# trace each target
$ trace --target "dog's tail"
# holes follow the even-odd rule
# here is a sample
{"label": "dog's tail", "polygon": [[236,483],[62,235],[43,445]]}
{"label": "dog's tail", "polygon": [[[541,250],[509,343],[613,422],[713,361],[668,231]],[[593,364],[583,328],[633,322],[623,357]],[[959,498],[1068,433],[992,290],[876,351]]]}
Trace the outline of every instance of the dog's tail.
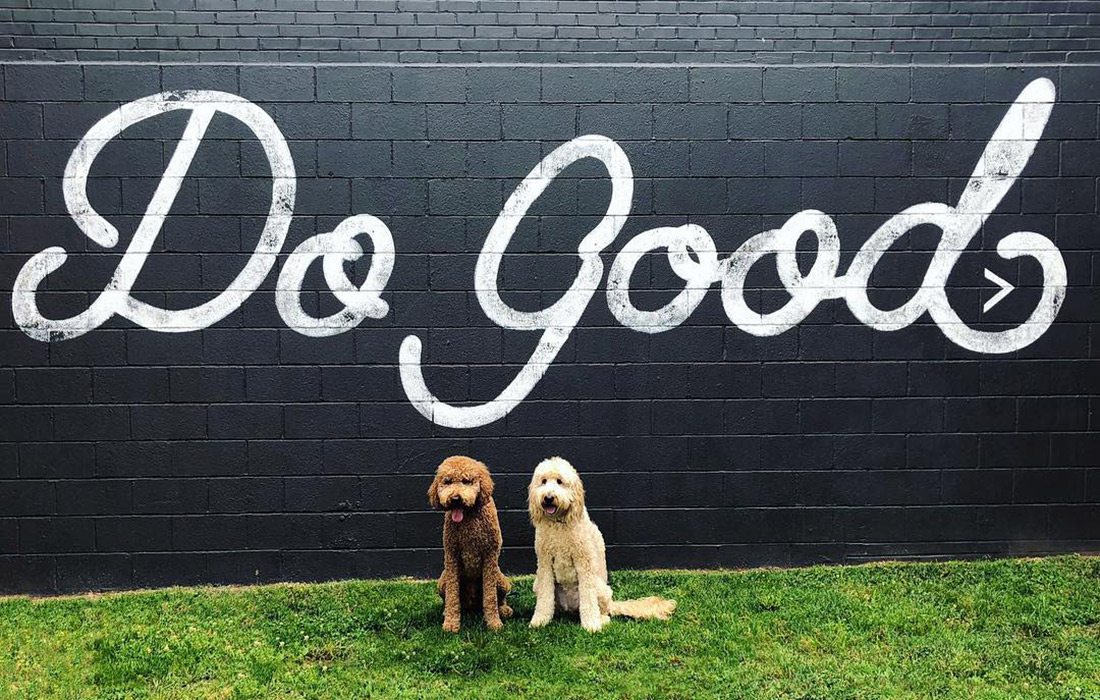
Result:
{"label": "dog's tail", "polygon": [[620,601],[613,600],[610,605],[610,614],[614,616],[622,616],[637,619],[651,619],[668,620],[676,608],[676,601],[654,596],[642,598]]}

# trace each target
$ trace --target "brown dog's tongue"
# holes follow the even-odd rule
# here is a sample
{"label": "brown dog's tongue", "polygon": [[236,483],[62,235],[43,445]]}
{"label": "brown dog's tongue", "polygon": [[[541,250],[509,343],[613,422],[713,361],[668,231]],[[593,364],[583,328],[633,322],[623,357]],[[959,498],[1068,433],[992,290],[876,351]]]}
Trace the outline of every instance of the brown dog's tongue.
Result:
{"label": "brown dog's tongue", "polygon": [[450,511],[451,518],[453,522],[458,523],[462,522],[464,515],[464,510],[461,508],[455,508]]}

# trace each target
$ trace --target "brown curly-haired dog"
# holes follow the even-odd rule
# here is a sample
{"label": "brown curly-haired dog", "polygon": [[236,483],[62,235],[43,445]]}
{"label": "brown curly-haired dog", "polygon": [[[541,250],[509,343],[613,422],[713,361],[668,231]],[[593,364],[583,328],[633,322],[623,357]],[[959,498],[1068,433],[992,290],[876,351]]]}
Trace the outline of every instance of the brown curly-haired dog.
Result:
{"label": "brown curly-haired dog", "polygon": [[492,497],[494,485],[488,469],[483,463],[466,456],[451,456],[440,464],[427,494],[431,507],[446,510],[443,533],[444,569],[438,583],[438,591],[444,602],[443,630],[451,632],[459,632],[462,610],[473,611],[482,610],[486,625],[491,631],[502,628],[501,618],[511,617],[512,610],[505,601],[512,585],[499,569],[498,561],[502,540],[496,508]]}

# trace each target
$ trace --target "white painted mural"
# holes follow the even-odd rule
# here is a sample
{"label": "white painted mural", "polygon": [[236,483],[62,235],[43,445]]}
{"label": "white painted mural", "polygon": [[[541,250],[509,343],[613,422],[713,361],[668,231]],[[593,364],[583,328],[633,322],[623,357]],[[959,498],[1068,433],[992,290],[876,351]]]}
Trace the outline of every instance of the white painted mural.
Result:
{"label": "white painted mural", "polygon": [[[951,307],[945,283],[963,252],[1022,173],[1044,131],[1055,100],[1054,84],[1039,78],[1022,89],[989,140],[956,204],[929,202],[912,206],[890,218],[865,242],[846,271],[839,271],[840,247],[836,224],[828,214],[814,210],[797,211],[782,227],[754,235],[721,261],[710,233],[697,224],[649,229],[625,243],[614,259],[607,280],[607,304],[621,325],[642,333],[668,332],[687,320],[714,284],[719,286],[722,304],[731,323],[752,336],[773,336],[797,326],[822,300],[843,300],[861,323],[880,331],[902,330],[927,313],[947,339],[970,352],[1004,354],[1030,345],[1051,326],[1063,302],[1067,281],[1062,253],[1043,234],[1019,231],[1001,238],[996,251],[1004,259],[1031,257],[1042,267],[1042,296],[1028,318],[1012,328],[990,332],[969,327]],[[129,246],[106,287],[85,312],[61,320],[42,316],[35,297],[44,279],[67,262],[67,251],[57,246],[42,250],[23,266],[15,282],[12,303],[15,321],[29,337],[42,341],[64,341],[96,329],[116,314],[155,332],[188,332],[208,327],[239,308],[269,274],[285,241],[294,206],[295,172],[287,143],[273,120],[258,106],[240,97],[217,91],[164,92],[123,105],[90,128],[73,152],[65,169],[64,198],[68,211],[84,235],[105,249],[118,245],[118,231],[90,205],[86,191],[90,167],[106,144],[131,125],[172,110],[189,110],[189,121]],[[525,399],[546,373],[585,311],[605,274],[600,254],[614,242],[631,212],[633,168],[621,147],[606,136],[585,135],[561,145],[536,164],[504,204],[477,259],[472,285],[484,313],[503,329],[541,332],[537,347],[509,385],[494,399],[478,406],[452,406],[433,394],[422,373],[423,347],[419,336],[407,335],[398,351],[401,383],[410,402],[427,420],[450,428],[473,428],[501,419]],[[263,233],[247,264],[228,287],[209,302],[187,309],[169,310],[133,299],[131,291],[192,162],[210,120],[220,111],[244,123],[262,144],[272,172],[271,203]],[[361,214],[346,219],[331,232],[315,235],[296,247],[277,276],[276,303],[281,318],[292,330],[311,337],[332,336],[389,313],[382,297],[397,255],[390,229],[373,215]],[[581,266],[567,292],[556,303],[537,311],[520,311],[503,302],[497,286],[503,256],[529,207],[567,166],[584,158],[598,159],[610,177],[611,193],[604,218],[578,243]],[[905,233],[929,223],[943,232],[917,292],[897,309],[880,309],[868,299],[868,281],[884,253]],[[672,269],[684,287],[666,306],[649,312],[631,302],[630,276],[644,254],[665,249]],[[752,309],[744,298],[745,279],[754,265],[774,253],[778,275],[791,299],[779,310],[763,314]],[[301,308],[301,287],[307,268],[320,257],[326,284],[345,309],[321,319]],[[372,239],[371,266],[364,283],[357,287],[344,272],[344,263],[365,256],[358,235]],[[816,260],[804,276],[796,262],[795,245],[806,231],[817,236]],[[986,278],[1001,288],[982,308],[986,313],[1013,290],[1008,282],[986,269]]]}

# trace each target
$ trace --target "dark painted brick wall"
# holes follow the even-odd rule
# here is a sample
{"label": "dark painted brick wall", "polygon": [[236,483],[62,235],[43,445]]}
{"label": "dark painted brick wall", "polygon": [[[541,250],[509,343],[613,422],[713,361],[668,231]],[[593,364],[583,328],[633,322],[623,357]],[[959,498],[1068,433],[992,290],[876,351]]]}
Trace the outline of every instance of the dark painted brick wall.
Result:
{"label": "dark painted brick wall", "polygon": [[[614,567],[783,565],[904,557],[1001,555],[1100,550],[1100,267],[1096,148],[1100,70],[1092,66],[1006,67],[457,67],[20,63],[3,65],[0,147],[0,590],[46,592],[201,582],[240,582],[437,573],[440,515],[427,511],[424,493],[434,466],[447,454],[468,453],[487,461],[497,477],[509,572],[533,569],[532,536],[522,504],[527,475],[538,459],[560,453],[580,467]],[[997,258],[995,244],[1011,231],[1034,230],[1055,241],[1067,265],[1068,291],[1058,319],[1034,345],[1004,356],[977,355],[949,343],[928,317],[891,334],[860,325],[842,301],[825,301],[799,326],[772,338],[755,338],[728,322],[716,284],[682,327],[649,336],[621,327],[608,311],[603,283],[542,383],[506,418],[470,431],[436,427],[412,408],[398,380],[398,346],[410,333],[424,340],[427,383],[441,399],[479,403],[498,395],[529,357],[538,333],[500,329],[486,317],[473,292],[474,263],[502,202],[543,155],[573,136],[596,132],[615,139],[630,157],[636,185],[630,218],[603,260],[644,229],[693,223],[706,227],[723,258],[750,237],[809,207],[829,212],[839,225],[843,271],[860,245],[891,215],[919,201],[954,202],[993,130],[1021,89],[1036,76],[1053,79],[1059,93],[1044,136],[1025,170],[950,279],[954,306],[969,323],[1019,323],[1038,299],[1038,265]],[[10,293],[20,267],[46,246],[62,245],[72,256],[39,293],[42,312],[59,318],[82,311],[104,287],[120,257],[87,239],[69,218],[61,190],[65,163],[85,130],[124,101],[172,89],[217,89],[245,96],[272,116],[290,145],[299,178],[295,216],[281,257],[258,291],[227,319],[199,332],[159,334],[118,318],[79,338],[47,344],[30,339],[13,322]],[[135,297],[168,308],[186,308],[215,295],[237,274],[256,243],[269,202],[270,180],[261,147],[237,123],[216,116],[136,286]],[[286,327],[275,310],[274,284],[289,250],[354,213],[378,215],[393,231],[397,260],[385,294],[390,313],[333,338],[308,338]],[[577,164],[551,186],[515,237],[501,271],[502,296],[515,307],[541,309],[559,296],[577,273],[576,245],[606,207],[609,186],[600,169]],[[90,201],[129,241],[187,120],[177,111],[136,125],[104,150],[90,172]],[[900,305],[919,283],[940,233],[920,230],[901,240],[872,277],[875,302]],[[664,257],[645,257],[631,282],[637,304],[656,309],[680,288]],[[771,310],[784,300],[770,257],[748,278],[749,301]],[[981,275],[986,266],[1020,287],[987,316],[980,310],[997,289]],[[338,308],[316,270],[307,278],[307,301],[327,314]],[[1088,29],[1086,2],[1048,5],[1084,14],[1074,27]],[[985,8],[1015,3],[954,3]]]}
{"label": "dark painted brick wall", "polygon": [[170,0],[0,0],[0,58],[53,60],[226,61],[270,62],[303,61],[474,62],[486,61],[593,62],[957,63],[1094,62],[1100,54],[1100,0],[854,1],[828,2],[763,1],[759,2],[643,0]]}

